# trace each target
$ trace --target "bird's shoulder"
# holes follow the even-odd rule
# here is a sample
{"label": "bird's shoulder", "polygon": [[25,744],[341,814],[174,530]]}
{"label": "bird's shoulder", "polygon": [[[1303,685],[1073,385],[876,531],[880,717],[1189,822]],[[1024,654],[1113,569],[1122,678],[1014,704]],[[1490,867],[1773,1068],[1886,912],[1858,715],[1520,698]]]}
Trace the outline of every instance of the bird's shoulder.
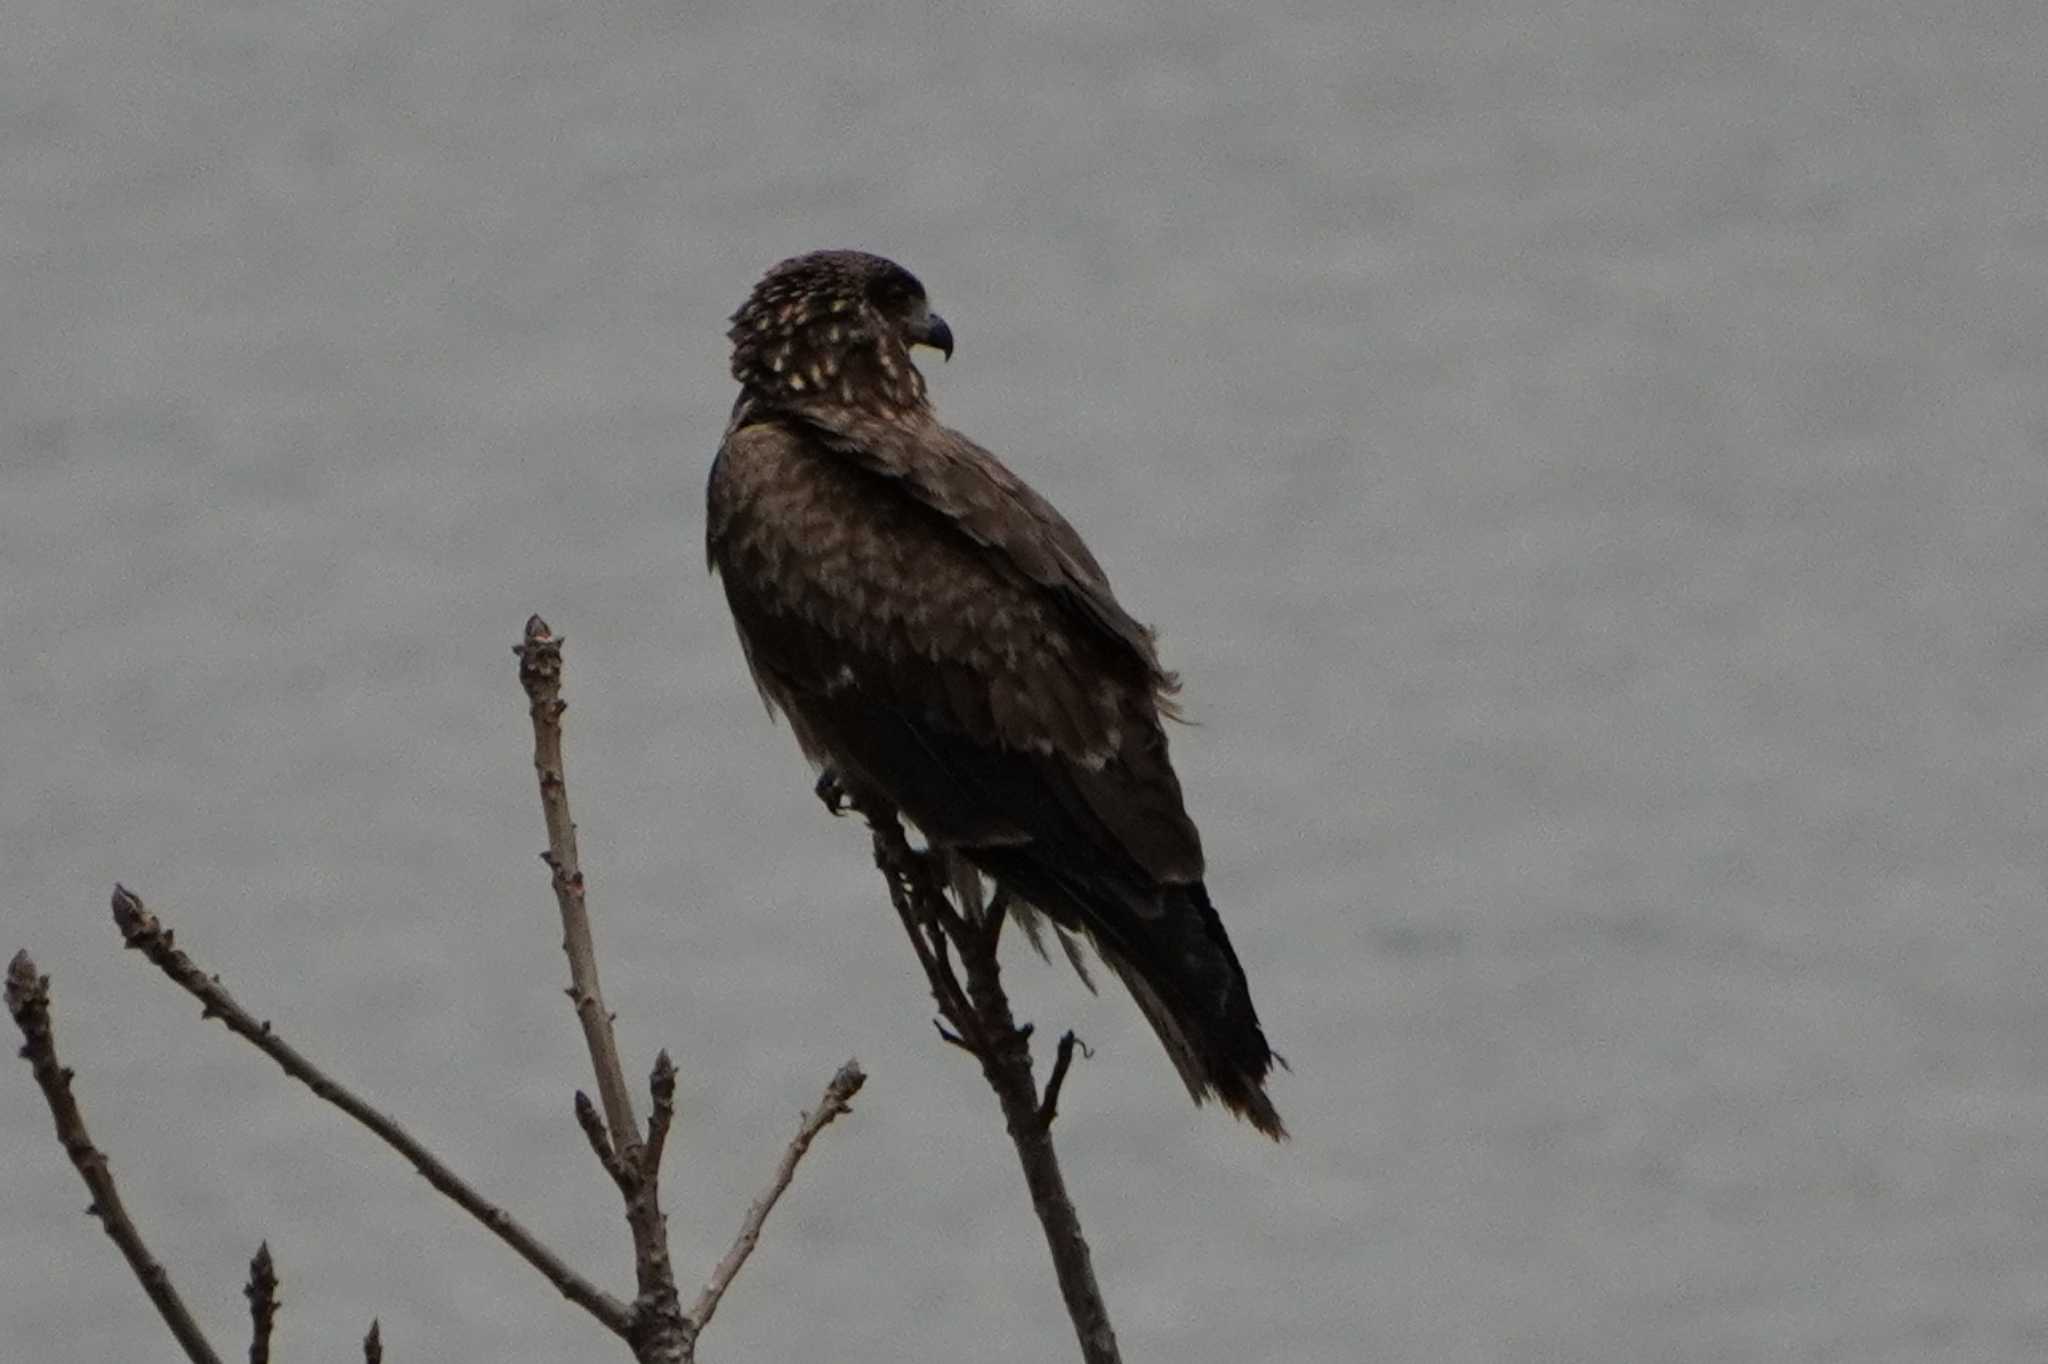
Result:
{"label": "bird's shoulder", "polygon": [[903,632],[905,645],[920,653],[961,652],[976,632],[996,625],[1044,631],[1055,627],[1055,605],[918,501],[899,481],[878,475],[831,444],[816,428],[785,415],[770,414],[729,429],[712,473],[707,524],[711,560],[733,591],[771,610],[802,616],[840,635],[865,637]]}
{"label": "bird's shoulder", "polygon": [[755,560],[755,568],[806,577],[806,566],[829,565],[864,543],[872,554],[876,541],[899,532],[889,504],[899,496],[849,465],[802,424],[772,414],[757,416],[741,410],[728,428],[711,468],[707,494],[707,541],[713,566],[731,571],[743,559]]}
{"label": "bird's shoulder", "polygon": [[735,409],[711,466],[707,495],[714,517],[721,511],[730,511],[747,502],[801,484],[807,471],[804,464],[817,458],[821,452],[807,449],[801,430],[789,424],[754,414],[743,404]]}
{"label": "bird's shoulder", "polygon": [[961,535],[992,554],[1009,572],[1061,601],[1083,625],[1132,655],[1170,691],[1173,683],[1158,663],[1152,632],[1121,605],[1096,557],[1064,514],[995,455],[960,432],[928,418],[920,422],[860,422],[826,433],[825,439],[849,458],[895,481],[917,502],[940,515]]}
{"label": "bird's shoulder", "polygon": [[[719,562],[721,542],[756,541],[755,557],[772,556],[779,570],[797,573],[796,556],[808,561],[809,574],[856,583],[882,572],[926,598],[972,592],[987,602],[1006,601],[1047,626],[1064,619],[1072,630],[1123,656],[1162,700],[1174,690],[1174,680],[1159,664],[1151,632],[1120,605],[1104,572],[1077,531],[1056,508],[990,451],[927,416],[914,420],[849,413],[792,413],[756,407],[741,399],[712,472],[709,529],[713,562]],[[900,576],[915,560],[921,575],[906,581]],[[986,617],[987,605],[967,618]]]}

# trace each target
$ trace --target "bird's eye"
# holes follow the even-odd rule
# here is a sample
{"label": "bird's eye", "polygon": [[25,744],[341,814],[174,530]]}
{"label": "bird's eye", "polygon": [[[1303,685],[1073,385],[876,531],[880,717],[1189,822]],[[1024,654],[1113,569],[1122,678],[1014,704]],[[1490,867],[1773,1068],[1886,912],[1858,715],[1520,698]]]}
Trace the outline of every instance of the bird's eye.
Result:
{"label": "bird's eye", "polygon": [[870,284],[868,292],[870,301],[884,312],[898,315],[907,314],[925,303],[925,292],[921,284],[912,276],[898,267],[880,274]]}

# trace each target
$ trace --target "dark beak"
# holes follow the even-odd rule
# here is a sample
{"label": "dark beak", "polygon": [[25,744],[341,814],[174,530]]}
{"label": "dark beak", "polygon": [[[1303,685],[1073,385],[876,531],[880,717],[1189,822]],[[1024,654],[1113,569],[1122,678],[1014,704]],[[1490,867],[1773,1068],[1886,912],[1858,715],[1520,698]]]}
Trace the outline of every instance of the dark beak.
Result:
{"label": "dark beak", "polygon": [[914,343],[922,344],[941,351],[945,359],[949,361],[954,349],[954,339],[950,327],[937,313],[928,313],[924,329],[913,338]]}

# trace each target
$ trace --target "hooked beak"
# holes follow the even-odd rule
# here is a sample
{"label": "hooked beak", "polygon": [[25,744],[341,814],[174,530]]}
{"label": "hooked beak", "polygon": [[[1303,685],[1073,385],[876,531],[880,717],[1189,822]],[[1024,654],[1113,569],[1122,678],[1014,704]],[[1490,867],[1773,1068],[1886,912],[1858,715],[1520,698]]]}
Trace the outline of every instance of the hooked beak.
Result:
{"label": "hooked beak", "polygon": [[928,313],[923,330],[912,337],[913,344],[922,344],[941,351],[945,359],[949,361],[954,349],[954,339],[950,327],[937,313]]}

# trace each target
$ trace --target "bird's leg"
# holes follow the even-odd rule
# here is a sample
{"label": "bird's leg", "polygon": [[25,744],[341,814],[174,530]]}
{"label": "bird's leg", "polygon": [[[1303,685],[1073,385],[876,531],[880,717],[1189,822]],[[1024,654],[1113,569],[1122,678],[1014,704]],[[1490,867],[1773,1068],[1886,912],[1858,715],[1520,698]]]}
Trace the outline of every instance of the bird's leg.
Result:
{"label": "bird's leg", "polygon": [[[944,869],[933,865],[933,851],[913,849],[903,835],[899,812],[888,800],[869,786],[853,784],[836,766],[825,765],[814,785],[814,791],[829,813],[836,817],[855,812],[865,818],[873,831],[880,834],[886,826],[893,826],[897,833],[886,841],[889,848],[889,864],[896,873],[914,881],[921,876],[928,877]],[[882,844],[878,843],[878,858]]]}
{"label": "bird's leg", "polygon": [[869,808],[855,803],[850,807],[860,811],[867,819],[876,837],[876,854],[878,862],[887,873],[900,879],[909,887],[920,889],[944,883],[943,878],[934,876],[933,855],[927,850],[920,850],[910,846],[899,818],[893,810]]}
{"label": "bird's leg", "polygon": [[[994,895],[990,898],[983,921],[992,938],[999,938],[1011,906],[1012,898],[1007,888],[999,885]],[[1034,936],[1033,942],[1038,948],[1040,955],[1044,957],[1044,949]]]}
{"label": "bird's leg", "polygon": [[974,1006],[953,969],[948,947],[954,942],[948,925],[961,922],[944,897],[942,880],[934,875],[933,855],[912,850],[894,811],[867,811],[872,832],[876,864],[884,873],[891,899],[930,982],[935,999],[961,1045],[979,1056],[985,1051]]}
{"label": "bird's leg", "polygon": [[840,785],[836,787],[850,808],[864,814],[876,836],[877,860],[887,873],[899,877],[912,892],[925,919],[932,923],[934,930],[954,937],[962,919],[944,893],[951,888],[959,896],[961,869],[969,867],[964,860],[943,847],[915,848],[908,843],[897,811],[880,801],[870,801]]}

